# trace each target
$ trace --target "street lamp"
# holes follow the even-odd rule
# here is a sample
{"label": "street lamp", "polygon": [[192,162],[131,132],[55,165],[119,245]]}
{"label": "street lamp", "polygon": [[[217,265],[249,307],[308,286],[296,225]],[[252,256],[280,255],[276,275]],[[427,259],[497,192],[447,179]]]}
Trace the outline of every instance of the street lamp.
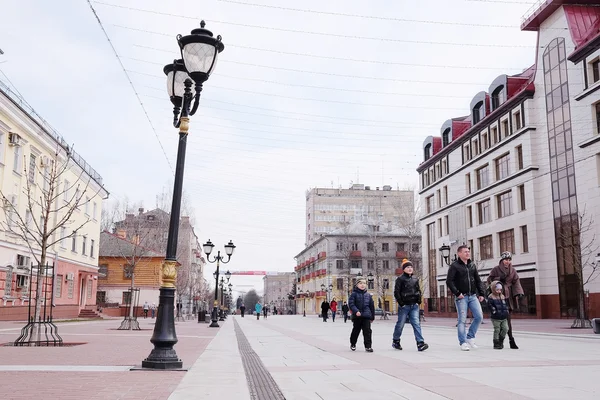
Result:
{"label": "street lamp", "polygon": [[332,293],[333,286],[331,283],[327,288],[325,284],[321,284],[321,289],[326,292],[326,298],[329,303],[329,298],[331,291]]}
{"label": "street lamp", "polygon": [[369,284],[368,287],[371,287],[371,283],[372,285],[374,281],[374,276],[372,272],[369,272],[367,276],[367,280]]}
{"label": "street lamp", "polygon": [[445,244],[443,244],[439,249],[440,253],[441,252],[444,262],[449,266],[450,264],[449,260],[450,252],[450,246]]}
{"label": "street lamp", "polygon": [[224,294],[223,292],[225,284],[224,279],[222,276],[220,282],[219,286],[221,291],[221,299],[219,311],[219,321],[224,321],[224,314],[223,310],[224,300]]}
{"label": "street lamp", "polygon": [[[228,244],[224,246],[227,257],[226,261],[223,256],[220,255],[220,251],[218,251],[217,255],[213,257],[213,260],[210,259],[210,255],[212,251],[215,246],[209,239],[208,242],[203,245],[203,249],[207,257],[207,261],[210,263],[217,263],[217,267],[215,272],[212,274],[215,279],[215,293],[213,306],[213,310],[211,314],[211,319],[212,321],[209,327],[219,327],[218,320],[218,304],[219,269],[220,263],[228,263],[233,253],[236,246],[230,240]],[[224,274],[228,279],[232,274],[228,271]]]}
{"label": "street lamp", "polygon": [[[150,354],[142,363],[142,368],[161,369],[179,369],[184,365],[177,355],[174,346],[178,341],[175,329],[174,318],[174,306],[175,284],[177,277],[177,263],[176,259],[186,147],[189,127],[189,116],[194,115],[197,110],[202,86],[214,70],[218,55],[224,48],[220,35],[214,38],[212,32],[204,28],[206,22],[202,21],[201,28],[192,30],[191,34],[186,36],[177,35],[177,39],[182,55],[182,60],[176,60],[171,64],[166,66],[163,70],[167,77],[167,91],[174,108],[173,126],[179,129],[179,139],[170,220],[167,241],[166,256],[161,269],[162,283],[160,289],[158,313],[151,341],[154,347]],[[195,83],[195,96],[191,92],[192,79]],[[192,107],[192,98],[194,102]]]}

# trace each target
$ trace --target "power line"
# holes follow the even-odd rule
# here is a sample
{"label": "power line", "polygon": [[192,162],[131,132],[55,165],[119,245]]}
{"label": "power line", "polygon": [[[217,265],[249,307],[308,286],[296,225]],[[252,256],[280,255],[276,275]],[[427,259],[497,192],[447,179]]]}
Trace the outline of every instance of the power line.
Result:
{"label": "power line", "polygon": [[90,0],[87,0],[88,4],[102,31],[110,46],[116,57],[118,62],[126,77],[130,85],[133,90],[136,97],[153,131],[161,149],[169,167],[174,175],[174,171],[169,160],[165,150],[155,128],[143,103],[134,85],[113,44],[100,19],[96,11],[92,5]]}

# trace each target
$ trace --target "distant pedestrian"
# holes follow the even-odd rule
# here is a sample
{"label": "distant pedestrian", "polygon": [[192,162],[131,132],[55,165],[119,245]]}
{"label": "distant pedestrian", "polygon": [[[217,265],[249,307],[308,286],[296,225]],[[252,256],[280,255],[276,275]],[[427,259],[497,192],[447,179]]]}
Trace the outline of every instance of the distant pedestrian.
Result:
{"label": "distant pedestrian", "polygon": [[363,335],[365,350],[368,352],[373,352],[372,345],[372,333],[371,324],[374,319],[375,313],[374,301],[370,293],[366,291],[367,283],[365,278],[359,278],[355,287],[348,301],[350,310],[352,311],[352,317],[353,327],[350,338],[351,350],[356,351],[356,344],[361,331]]}
{"label": "distant pedestrian", "polygon": [[509,252],[503,252],[498,266],[496,266],[491,270],[487,280],[488,284],[497,279],[503,286],[503,295],[505,296],[509,309],[509,313],[507,319],[509,343],[511,349],[518,349],[518,347],[513,336],[512,330],[511,315],[512,312],[519,309],[519,299],[523,297],[524,293],[523,289],[520,283],[520,279],[518,273],[512,265],[512,254]]}
{"label": "distant pedestrian", "polygon": [[328,314],[329,308],[330,310],[330,305],[328,301],[326,300],[324,300],[321,304],[321,315],[323,319],[323,322],[327,322]]}
{"label": "distant pedestrian", "polygon": [[151,316],[154,320],[155,317],[156,311],[156,303],[153,302],[151,308]]}
{"label": "distant pedestrian", "polygon": [[260,302],[257,302],[255,306],[255,313],[256,311],[257,320],[259,320],[260,314],[262,310],[262,304],[261,306]]}
{"label": "distant pedestrian", "polygon": [[332,322],[335,322],[335,318],[337,310],[337,302],[334,297],[330,303],[330,307],[332,318]]}
{"label": "distant pedestrian", "polygon": [[266,304],[263,308],[263,314],[265,319],[266,319],[268,314],[269,308]]}
{"label": "distant pedestrian", "polygon": [[278,313],[276,306],[273,306],[273,315],[277,315],[277,311]]}
{"label": "distant pedestrian", "polygon": [[392,347],[401,351],[402,349],[400,342],[401,337],[404,326],[408,317],[413,329],[418,351],[424,351],[429,347],[425,342],[422,334],[419,317],[419,305],[421,304],[422,298],[419,281],[413,274],[414,268],[412,263],[407,259],[403,259],[401,266],[404,273],[396,279],[394,290],[394,296],[399,305],[398,314],[398,318],[394,330]]}
{"label": "distant pedestrian", "polygon": [[508,322],[509,310],[503,291],[503,285],[498,281],[493,281],[491,284],[492,293],[488,296],[488,305],[491,311],[491,317],[494,329],[493,338],[493,345],[494,349],[503,349],[503,345],[506,334],[508,331]]}
{"label": "distant pedestrian", "polygon": [[[465,245],[460,245],[457,251],[458,259],[451,264],[447,273],[447,277],[446,282],[447,286],[456,297],[455,301],[458,317],[457,330],[459,343],[461,350],[466,351],[477,348],[475,341],[475,337],[480,324],[483,318],[481,303],[484,299],[484,293],[483,284],[480,278],[476,267],[472,262],[470,258],[470,251],[469,247]],[[473,317],[468,333],[466,331],[467,310],[471,310]]]}
{"label": "distant pedestrian", "polygon": [[241,318],[242,317],[244,317],[246,308],[244,304],[242,303],[240,307]]}
{"label": "distant pedestrian", "polygon": [[346,323],[348,318],[349,308],[346,302],[344,300],[342,307],[342,311],[344,319],[344,323]]}
{"label": "distant pedestrian", "polygon": [[143,308],[144,318],[147,318],[148,313],[149,309],[149,305],[147,301],[145,301],[144,305],[143,303]]}

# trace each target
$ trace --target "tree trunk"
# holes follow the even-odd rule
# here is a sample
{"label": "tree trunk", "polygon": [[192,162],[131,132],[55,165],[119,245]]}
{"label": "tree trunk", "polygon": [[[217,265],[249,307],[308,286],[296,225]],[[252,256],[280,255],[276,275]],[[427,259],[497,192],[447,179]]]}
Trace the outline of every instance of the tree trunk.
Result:
{"label": "tree trunk", "polygon": [[585,302],[585,293],[584,289],[582,271],[580,270],[577,275],[578,277],[578,297],[577,318],[573,322],[571,328],[591,328],[591,321],[587,317]]}
{"label": "tree trunk", "polygon": [[135,275],[133,271],[132,270],[131,276],[132,276],[131,281],[130,302],[129,317],[130,321],[129,325],[129,330],[133,330],[133,324],[131,321],[133,321],[134,311],[134,290],[133,292]]}

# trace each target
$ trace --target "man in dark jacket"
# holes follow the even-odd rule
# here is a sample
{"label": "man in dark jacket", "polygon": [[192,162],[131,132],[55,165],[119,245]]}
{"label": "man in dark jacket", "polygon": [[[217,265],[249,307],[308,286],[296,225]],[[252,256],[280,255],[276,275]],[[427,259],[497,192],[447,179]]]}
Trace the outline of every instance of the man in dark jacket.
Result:
{"label": "man in dark jacket", "polygon": [[[470,251],[469,247],[465,245],[458,246],[458,259],[451,264],[447,274],[446,285],[456,297],[455,302],[458,315],[458,322],[457,326],[458,338],[461,350],[466,351],[477,348],[475,341],[475,336],[483,318],[482,310],[480,302],[484,301],[484,288],[476,267],[472,262],[470,258]],[[467,334],[466,329],[467,310],[471,310],[473,320]]]}
{"label": "man in dark jacket", "polygon": [[324,300],[321,304],[321,315],[323,319],[323,322],[327,322],[328,314],[329,308],[330,310],[330,306],[329,302],[326,301],[328,300]]}
{"label": "man in dark jacket", "polygon": [[398,319],[394,330],[392,347],[396,349],[401,350],[400,340],[404,325],[408,316],[414,332],[418,351],[424,351],[429,347],[424,341],[420,325],[419,316],[419,307],[422,297],[418,278],[413,276],[413,264],[407,259],[403,259],[402,264],[403,274],[396,279],[394,291],[394,296],[399,305],[398,312]]}
{"label": "man in dark jacket", "polygon": [[343,302],[342,311],[345,323],[347,322],[348,316],[349,308],[346,302]]}
{"label": "man in dark jacket", "polygon": [[356,345],[359,335],[362,329],[365,349],[368,352],[373,352],[372,346],[372,336],[371,323],[374,319],[375,315],[374,302],[370,293],[367,292],[367,283],[365,278],[359,278],[353,291],[348,300],[349,306],[353,314],[352,320],[353,324],[353,328],[350,336],[351,350],[356,351]]}

